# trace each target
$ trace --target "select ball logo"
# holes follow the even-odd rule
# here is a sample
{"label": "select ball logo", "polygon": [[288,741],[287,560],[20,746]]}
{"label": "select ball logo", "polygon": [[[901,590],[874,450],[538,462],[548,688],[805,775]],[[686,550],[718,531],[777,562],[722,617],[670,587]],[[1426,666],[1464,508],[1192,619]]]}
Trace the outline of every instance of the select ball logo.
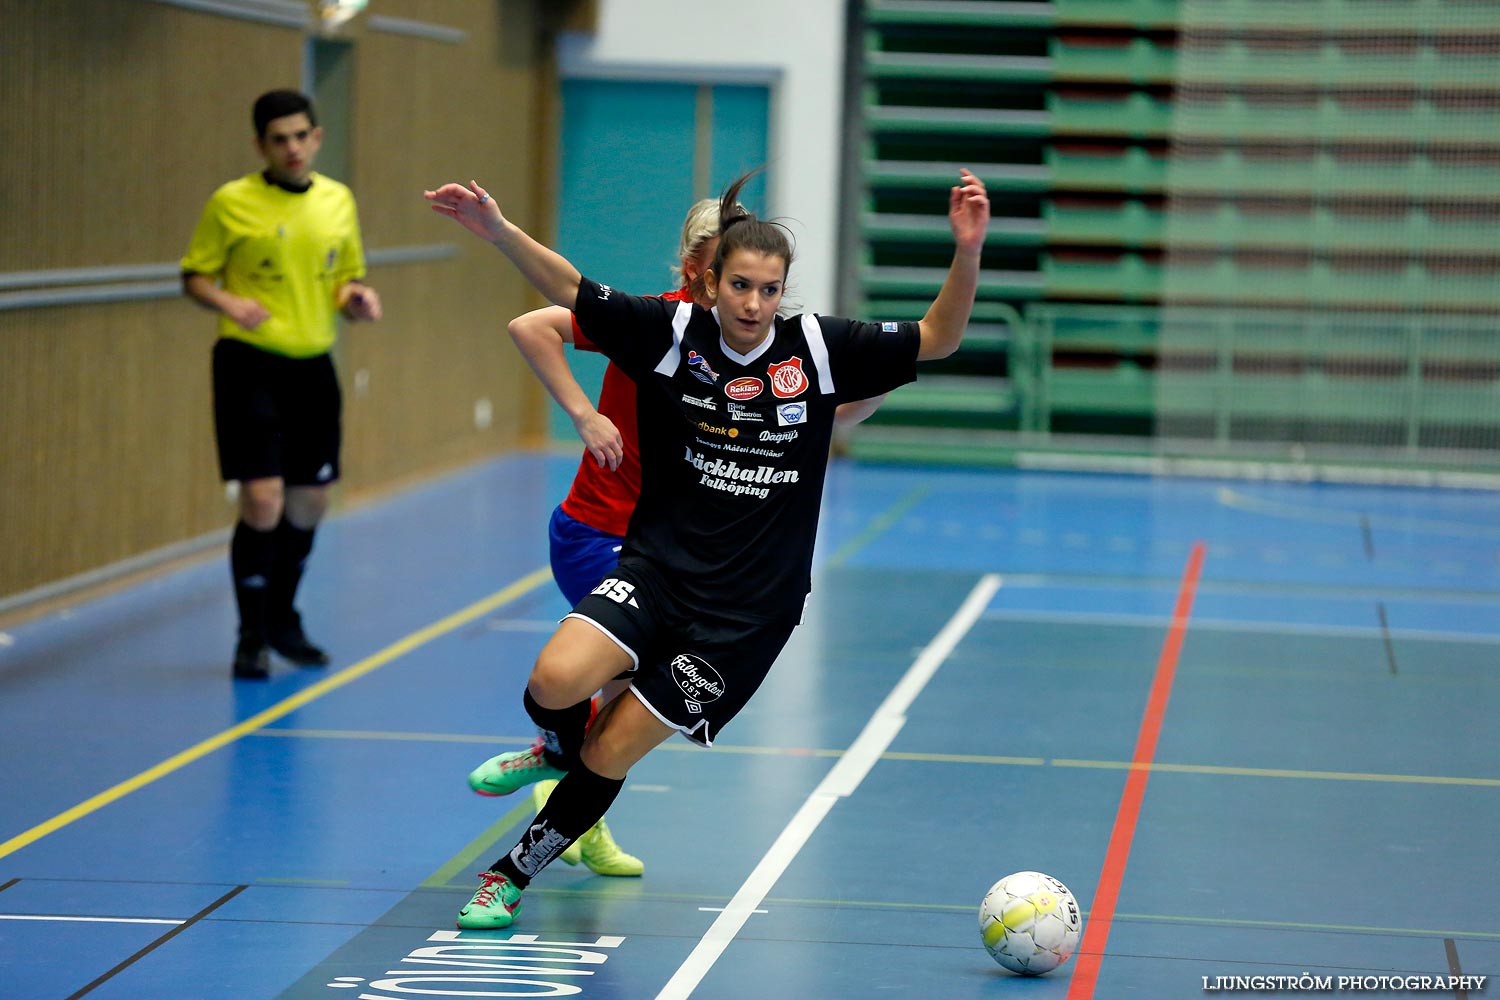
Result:
{"label": "select ball logo", "polygon": [[692,654],[679,654],[672,659],[670,667],[673,680],[685,696],[693,702],[704,703],[713,702],[723,695],[725,688],[723,678],[702,658]]}
{"label": "select ball logo", "polygon": [[791,398],[799,395],[807,389],[808,383],[802,368],[802,358],[793,357],[784,362],[770,365],[767,373],[771,383],[773,394],[779,398]]}
{"label": "select ball logo", "polygon": [[729,398],[738,401],[746,401],[759,395],[764,387],[760,379],[753,377],[743,377],[734,380],[726,385],[724,391]]}

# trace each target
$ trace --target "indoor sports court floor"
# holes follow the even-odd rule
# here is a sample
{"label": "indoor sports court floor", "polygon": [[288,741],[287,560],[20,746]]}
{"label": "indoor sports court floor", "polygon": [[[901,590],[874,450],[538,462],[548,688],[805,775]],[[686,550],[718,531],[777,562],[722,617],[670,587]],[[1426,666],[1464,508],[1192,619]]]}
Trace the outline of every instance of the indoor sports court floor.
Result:
{"label": "indoor sports court floor", "polygon": [[[270,683],[230,682],[232,607],[226,566],[218,555],[94,600],[10,624],[0,638],[0,999],[132,1000],[565,996],[751,998],[1197,997],[1220,976],[1500,974],[1500,501],[1495,493],[1032,472],[907,469],[836,464],[831,472],[811,612],[759,695],[710,752],[675,738],[637,767],[608,819],[621,844],[647,862],[644,879],[610,879],[554,864],[528,892],[522,919],[508,931],[456,933],[453,916],[531,814],[529,799],[475,797],[463,778],[483,758],[531,741],[519,694],[532,659],[565,608],[545,572],[545,523],[576,462],[563,456],[516,455],[336,516],[321,534],[303,596],[311,633],[337,655],[323,673],[281,667]],[[1024,868],[1049,872],[1070,885],[1086,911],[1084,949],[1054,975],[1025,981],[997,967],[980,945],[975,910],[993,880]]]}

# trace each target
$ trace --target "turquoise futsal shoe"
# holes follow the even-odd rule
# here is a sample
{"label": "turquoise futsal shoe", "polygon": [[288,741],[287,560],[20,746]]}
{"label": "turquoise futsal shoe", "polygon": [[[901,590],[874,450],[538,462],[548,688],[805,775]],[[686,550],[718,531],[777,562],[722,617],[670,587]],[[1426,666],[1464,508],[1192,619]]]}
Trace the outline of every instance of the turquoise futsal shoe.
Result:
{"label": "turquoise futsal shoe", "polygon": [[507,795],[526,785],[543,780],[559,780],[567,773],[547,763],[539,746],[534,745],[526,750],[501,754],[491,758],[472,771],[467,778],[473,792],[488,796],[500,796]]}
{"label": "turquoise futsal shoe", "polygon": [[460,910],[457,920],[457,927],[461,929],[498,929],[508,927],[520,914],[522,890],[516,886],[502,873],[494,871],[480,872],[481,884],[469,903]]}

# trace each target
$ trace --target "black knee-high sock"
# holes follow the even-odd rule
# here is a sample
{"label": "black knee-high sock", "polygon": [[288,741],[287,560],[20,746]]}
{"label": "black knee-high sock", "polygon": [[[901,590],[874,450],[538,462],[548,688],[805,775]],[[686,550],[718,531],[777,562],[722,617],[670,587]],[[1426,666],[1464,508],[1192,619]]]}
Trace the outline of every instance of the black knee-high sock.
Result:
{"label": "black knee-high sock", "polygon": [[603,817],[623,786],[624,781],[602,777],[580,762],[557,785],[544,808],[540,811],[514,848],[491,866],[491,870],[500,872],[523,890],[535,875]]}
{"label": "black knee-high sock", "polygon": [[275,545],[266,597],[266,623],[273,628],[295,622],[294,603],[296,592],[302,578],[307,559],[312,549],[315,529],[297,528],[284,516],[274,530]]}
{"label": "black knee-high sock", "polygon": [[577,766],[591,712],[591,701],[587,699],[575,705],[562,709],[548,709],[538,704],[527,689],[522,702],[528,714],[535,724],[542,739],[544,757],[554,766],[568,771]]}
{"label": "black knee-high sock", "polygon": [[230,562],[240,620],[240,632],[242,636],[261,637],[265,633],[268,586],[274,561],[275,535],[274,531],[259,531],[240,521],[233,532],[230,548]]}

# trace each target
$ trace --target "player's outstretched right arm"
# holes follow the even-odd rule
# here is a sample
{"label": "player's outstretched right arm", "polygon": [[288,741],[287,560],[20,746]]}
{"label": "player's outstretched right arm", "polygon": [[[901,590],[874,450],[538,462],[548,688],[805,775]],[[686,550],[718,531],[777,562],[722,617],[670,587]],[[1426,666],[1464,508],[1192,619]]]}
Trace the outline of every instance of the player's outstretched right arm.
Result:
{"label": "player's outstretched right arm", "polygon": [[573,342],[573,324],[571,312],[560,307],[555,306],[532,311],[514,319],[508,325],[508,331],[521,353],[549,393],[569,416],[590,454],[602,468],[616,469],[623,457],[623,438],[613,422],[597,411],[592,402],[577,382],[566,359],[564,345]]}
{"label": "player's outstretched right arm", "polygon": [[553,304],[571,309],[576,301],[580,280],[579,271],[562,256],[539,243],[504,217],[494,199],[472,179],[468,186],[450,183],[423,193],[433,210],[452,219],[502,251],[527,280]]}

